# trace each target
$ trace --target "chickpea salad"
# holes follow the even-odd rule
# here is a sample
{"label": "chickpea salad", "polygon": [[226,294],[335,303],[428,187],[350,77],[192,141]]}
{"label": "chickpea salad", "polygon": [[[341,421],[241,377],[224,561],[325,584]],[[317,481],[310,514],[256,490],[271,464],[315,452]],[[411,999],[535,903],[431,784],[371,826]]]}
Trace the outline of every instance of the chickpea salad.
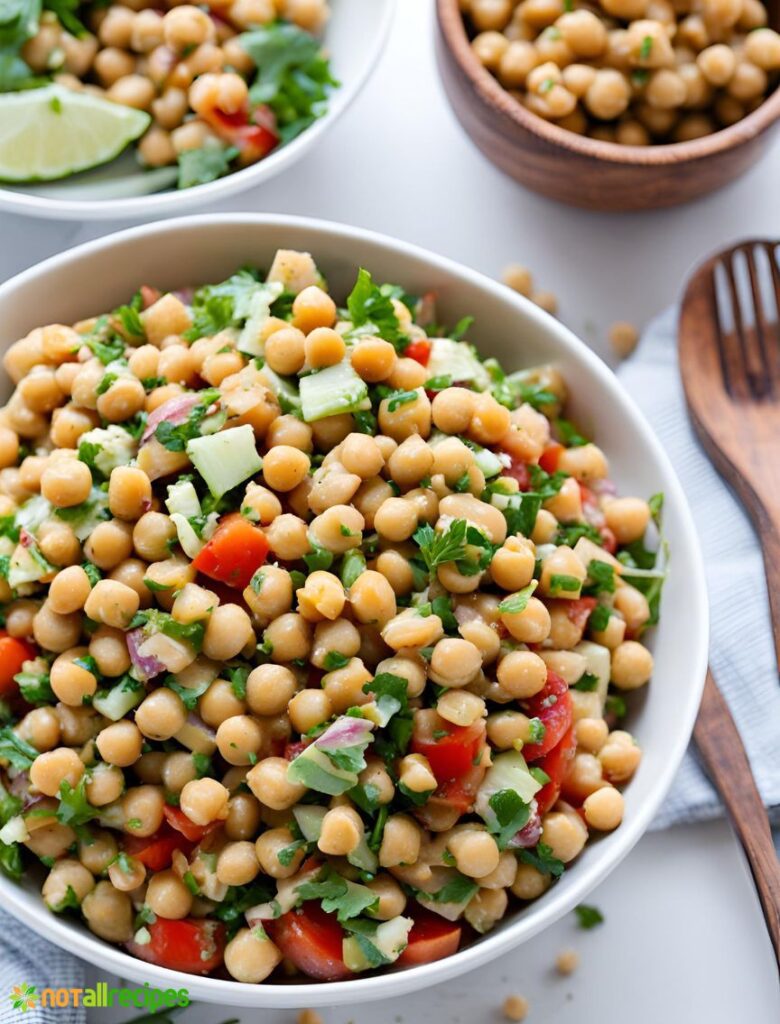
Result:
{"label": "chickpea salad", "polygon": [[654,661],[642,638],[658,618],[665,557],[660,531],[662,498],[618,497],[604,452],[564,417],[568,385],[552,365],[507,374],[464,339],[471,317],[449,330],[437,323],[435,294],[414,297],[362,270],[340,308],[310,253],[278,250],[268,273],[243,267],[224,282],[170,294],[146,285],[114,311],[75,324],[38,327],[7,350],[3,363],[15,387],[0,419],[0,866],[14,880],[34,869],[49,909],[82,920],[98,936],[157,966],[256,983],[295,975],[334,981],[395,964],[406,967],[446,957],[552,886],[589,840],[621,825],[624,786],[638,767],[641,747],[622,726],[627,693],[648,684]]}
{"label": "chickpea salad", "polygon": [[757,108],[780,83],[780,34],[770,27],[767,6],[760,0],[519,0],[462,0],[461,7],[472,34],[472,47],[480,62],[497,77],[503,86],[532,112],[575,133],[610,142],[632,145],[691,141],[736,123]]}
{"label": "chickpea salad", "polygon": [[319,38],[330,13],[327,0],[236,0],[195,5],[166,0],[160,4],[147,0],[68,2],[54,0],[15,0],[7,20],[0,19],[0,181],[22,182],[54,180],[107,163],[132,145],[146,177],[149,192],[174,185],[184,188],[206,183],[255,163],[300,134],[326,111],[329,94],[337,85]]}

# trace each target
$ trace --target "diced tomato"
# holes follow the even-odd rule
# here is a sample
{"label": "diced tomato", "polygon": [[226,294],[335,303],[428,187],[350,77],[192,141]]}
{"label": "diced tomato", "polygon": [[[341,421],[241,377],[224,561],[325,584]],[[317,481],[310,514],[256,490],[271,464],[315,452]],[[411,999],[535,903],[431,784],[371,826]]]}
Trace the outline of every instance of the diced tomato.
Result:
{"label": "diced tomato", "polygon": [[163,808],[163,813],[169,825],[192,843],[198,843],[210,832],[219,826],[220,822],[212,822],[205,826],[198,825],[190,820],[180,808],[166,804]]}
{"label": "diced tomato", "polygon": [[123,848],[127,853],[141,862],[151,871],[160,871],[170,866],[174,851],[181,850],[187,855],[191,852],[193,845],[182,833],[165,824],[158,832],[149,837],[141,837],[129,835],[124,836],[122,842]]}
{"label": "diced tomato", "polygon": [[555,803],[561,791],[562,785],[576,751],[576,740],[573,726],[570,726],[560,742],[546,755],[536,765],[546,773],[550,781],[536,794],[537,810],[539,815],[546,813]]}
{"label": "diced tomato", "polygon": [[572,702],[566,682],[554,672],[548,670],[545,686],[538,694],[523,703],[525,711],[529,718],[538,717],[545,728],[544,738],[537,744],[523,744],[523,755],[527,761],[535,761],[551,751],[562,739],[572,724]]}
{"label": "diced tomato", "polygon": [[283,755],[286,760],[290,761],[294,760],[309,744],[311,741],[301,740],[294,742],[288,742],[284,747]]}
{"label": "diced tomato", "polygon": [[416,361],[424,366],[428,365],[431,352],[431,344],[429,340],[425,339],[413,341],[405,348],[403,355]]}
{"label": "diced tomato", "polygon": [[265,922],[266,930],[284,955],[302,972],[312,978],[324,981],[343,980],[353,975],[343,962],[342,951],[343,930],[333,915],[326,914],[316,902],[307,902],[299,909],[286,913],[276,920]]}
{"label": "diced tomato", "polygon": [[13,697],[18,691],[18,686],[13,677],[21,671],[24,662],[35,658],[36,652],[32,645],[23,640],[11,637],[4,631],[0,631],[0,697]]}
{"label": "diced tomato", "polygon": [[172,920],[159,917],[154,922],[146,925],[150,935],[150,941],[144,945],[131,940],[127,945],[128,951],[140,959],[168,969],[194,974],[208,974],[222,964],[226,942],[225,925],[218,921],[189,919]]}
{"label": "diced tomato", "polygon": [[155,287],[147,285],[142,285],[140,289],[142,304],[144,310],[148,308],[156,302],[160,298],[162,293]]}
{"label": "diced tomato", "polygon": [[520,491],[529,491],[531,484],[530,471],[526,463],[512,455],[512,459],[510,467],[502,470],[502,475],[515,479],[518,483]]}
{"label": "diced tomato", "polygon": [[411,750],[426,757],[438,782],[442,783],[450,780],[462,778],[471,770],[478,754],[483,747],[485,735],[485,726],[483,721],[479,721],[468,727],[454,726],[434,713],[418,712],[414,717],[414,729],[411,742]]}
{"label": "diced tomato", "polygon": [[265,534],[239,514],[235,513],[223,518],[213,535],[193,561],[196,570],[211,578],[241,590],[246,588],[257,569],[265,563],[270,547]]}
{"label": "diced tomato", "polygon": [[540,467],[546,472],[552,474],[557,470],[560,457],[565,448],[561,443],[553,442],[545,448],[539,460]]}
{"label": "diced tomato", "polygon": [[218,108],[200,112],[201,118],[205,120],[223,140],[239,150],[239,162],[244,166],[258,161],[277,146],[280,138],[276,130],[275,119],[269,108],[262,106],[252,111],[251,122],[248,106],[230,115]]}
{"label": "diced tomato", "polygon": [[601,535],[603,547],[610,554],[614,555],[617,549],[617,540],[615,534],[610,528],[603,526],[599,531]]}
{"label": "diced tomato", "polygon": [[596,597],[582,597],[577,599],[566,601],[566,610],[568,618],[579,628],[584,630],[589,617],[597,602]]}
{"label": "diced tomato", "polygon": [[409,934],[408,945],[397,961],[401,965],[410,966],[433,962],[454,954],[458,949],[462,933],[462,926],[456,922],[450,922],[436,914],[420,909],[413,910],[414,924]]}

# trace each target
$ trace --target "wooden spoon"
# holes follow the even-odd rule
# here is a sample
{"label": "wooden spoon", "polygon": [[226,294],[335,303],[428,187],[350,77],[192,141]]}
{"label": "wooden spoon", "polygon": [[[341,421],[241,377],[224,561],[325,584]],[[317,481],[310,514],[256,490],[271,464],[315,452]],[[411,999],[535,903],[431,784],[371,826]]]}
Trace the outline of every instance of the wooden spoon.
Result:
{"label": "wooden spoon", "polygon": [[[683,299],[679,327],[680,370],[691,420],[701,442],[717,470],[733,488],[753,519],[763,549],[776,654],[780,666],[780,264],[780,242],[749,240],[711,258],[698,269],[689,282]],[[750,865],[777,960],[780,965],[780,869],[767,818],[736,725],[709,671],[693,736],[707,770],[718,789]]]}

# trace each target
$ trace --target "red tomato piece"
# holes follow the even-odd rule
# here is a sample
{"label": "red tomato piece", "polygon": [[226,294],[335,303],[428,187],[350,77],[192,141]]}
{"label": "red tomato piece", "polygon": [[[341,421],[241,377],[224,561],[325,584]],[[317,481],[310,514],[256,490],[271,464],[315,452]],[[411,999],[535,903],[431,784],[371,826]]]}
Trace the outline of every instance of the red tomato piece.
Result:
{"label": "red tomato piece", "polygon": [[278,145],[279,136],[275,129],[275,119],[268,107],[258,107],[252,114],[253,122],[251,122],[248,107],[229,115],[217,107],[200,115],[223,140],[239,149],[239,162],[244,166],[258,161]]}
{"label": "red tomato piece", "polygon": [[333,915],[326,914],[316,902],[308,902],[301,908],[284,914],[278,920],[265,922],[266,929],[285,957],[306,975],[318,980],[329,981],[343,980],[353,975],[343,962],[342,951],[343,930]]}
{"label": "red tomato piece", "polygon": [[566,602],[566,610],[568,618],[579,628],[584,630],[587,624],[588,619],[597,602],[596,597],[584,597]]}
{"label": "red tomato piece", "polygon": [[199,843],[204,836],[219,826],[220,822],[212,822],[205,826],[198,825],[190,820],[180,808],[166,804],[162,810],[169,825],[191,843]]}
{"label": "red tomato piece", "polygon": [[286,743],[283,749],[283,756],[286,760],[291,761],[295,759],[310,743],[312,741],[304,740]]}
{"label": "red tomato piece", "polygon": [[18,691],[18,686],[13,677],[21,671],[24,662],[35,658],[36,652],[32,645],[23,640],[11,637],[4,631],[0,631],[0,697],[13,697]]}
{"label": "red tomato piece", "polygon": [[599,531],[601,535],[603,547],[610,554],[614,555],[617,549],[617,540],[615,534],[610,528],[603,526]]}
{"label": "red tomato piece", "polygon": [[520,491],[529,491],[531,486],[530,471],[526,463],[512,455],[510,467],[502,469],[502,475],[515,479],[518,483]]}
{"label": "red tomato piece", "polygon": [[420,909],[413,910],[414,924],[409,934],[408,945],[398,960],[398,964],[409,966],[433,962],[454,954],[458,949],[462,933],[462,926],[456,922],[450,922],[436,914]]}
{"label": "red tomato piece", "polygon": [[411,750],[426,757],[438,782],[442,783],[465,776],[473,767],[478,753],[484,744],[485,728],[484,722],[480,721],[469,727],[458,727],[437,716],[416,714],[414,720],[414,730],[411,742]]}
{"label": "red tomato piece", "polygon": [[540,816],[545,813],[555,804],[561,791],[562,785],[576,751],[576,741],[573,725],[568,730],[559,743],[545,756],[538,763],[538,767],[542,769],[550,779],[536,795],[537,807],[537,812]]}
{"label": "red tomato piece", "polygon": [[170,866],[174,851],[181,850],[187,855],[192,851],[193,843],[185,838],[183,834],[165,824],[158,832],[149,837],[141,837],[126,835],[123,839],[122,844],[125,851],[131,856],[139,860],[151,871],[160,871]]}
{"label": "red tomato piece", "polygon": [[431,352],[431,342],[425,339],[421,339],[412,342],[407,346],[403,353],[404,357],[413,359],[422,365],[427,367]]}
{"label": "red tomato piece", "polygon": [[234,588],[242,590],[247,587],[255,572],[265,563],[270,547],[265,534],[239,514],[232,514],[223,518],[213,535],[193,561],[193,565],[198,572]]}
{"label": "red tomato piece", "polygon": [[132,941],[127,944],[128,951],[138,958],[162,967],[193,974],[209,974],[222,963],[226,941],[225,925],[220,922],[200,919],[169,920],[158,917],[155,922],[146,925],[151,937],[149,943],[141,944]]}
{"label": "red tomato piece", "polygon": [[553,442],[545,448],[539,460],[540,467],[546,472],[552,474],[557,470],[560,457],[565,448],[561,443]]}
{"label": "red tomato piece", "polygon": [[523,703],[527,717],[538,717],[545,727],[545,734],[540,743],[523,745],[523,755],[527,761],[535,761],[551,751],[562,739],[572,723],[572,702],[566,682],[554,672],[548,670],[546,683],[542,690],[533,697]]}
{"label": "red tomato piece", "polygon": [[161,296],[160,290],[150,285],[141,285],[140,290],[143,308],[145,310],[155,303]]}

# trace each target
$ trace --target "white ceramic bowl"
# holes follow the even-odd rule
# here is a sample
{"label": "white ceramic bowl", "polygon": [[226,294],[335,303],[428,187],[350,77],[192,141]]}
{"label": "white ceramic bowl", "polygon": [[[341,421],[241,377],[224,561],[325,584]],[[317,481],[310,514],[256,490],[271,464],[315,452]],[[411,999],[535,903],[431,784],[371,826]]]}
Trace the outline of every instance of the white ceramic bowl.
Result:
{"label": "white ceramic bowl", "polygon": [[89,172],[51,183],[12,186],[0,184],[0,209],[36,217],[85,221],[108,219],[149,219],[175,215],[194,207],[199,208],[251,188],[273,177],[302,157],[329,128],[354,100],[381,58],[395,8],[395,0],[330,0],[332,13],[324,31],[324,44],[330,55],[334,76],[342,85],[331,93],[326,114],[295,139],[255,164],[210,183],[179,191],[174,188],[149,194],[147,181],[154,181],[159,171],[144,172],[137,163],[131,146],[118,160]]}
{"label": "white ceramic bowl", "polygon": [[617,831],[591,842],[559,882],[536,902],[511,914],[492,932],[446,960],[401,971],[336,983],[264,984],[256,986],[187,975],[148,965],[95,938],[85,929],[48,912],[32,879],[23,888],[0,876],[0,904],[40,934],[110,972],[163,988],[189,988],[191,997],[216,1003],[269,1008],[354,1003],[399,995],[458,976],[525,942],[578,904],[620,862],[650,824],[667,791],[689,741],[702,690],[707,658],[708,612],[702,563],[693,522],[680,484],[658,440],[604,363],[564,326],[512,291],[466,268],[415,247],[362,230],[317,221],[257,215],[214,215],[136,228],[89,243],[48,260],[0,286],[0,350],[37,325],[55,321],[68,323],[122,303],[144,282],[167,288],[221,280],[242,264],[268,265],[277,246],[312,251],[335,296],[343,297],[353,284],[357,266],[366,266],[378,280],[399,283],[412,293],[436,292],[440,306],[439,318],[452,324],[468,313],[477,317],[471,335],[484,353],[497,356],[508,370],[550,361],[558,365],[572,388],[570,414],[608,453],[613,475],[623,493],[644,495],[665,492],[664,524],[672,554],[672,570],[663,593],[661,624],[650,636],[656,667],[651,685],[632,700],[630,724],[645,752],[638,772],[626,790],[625,821]]}

